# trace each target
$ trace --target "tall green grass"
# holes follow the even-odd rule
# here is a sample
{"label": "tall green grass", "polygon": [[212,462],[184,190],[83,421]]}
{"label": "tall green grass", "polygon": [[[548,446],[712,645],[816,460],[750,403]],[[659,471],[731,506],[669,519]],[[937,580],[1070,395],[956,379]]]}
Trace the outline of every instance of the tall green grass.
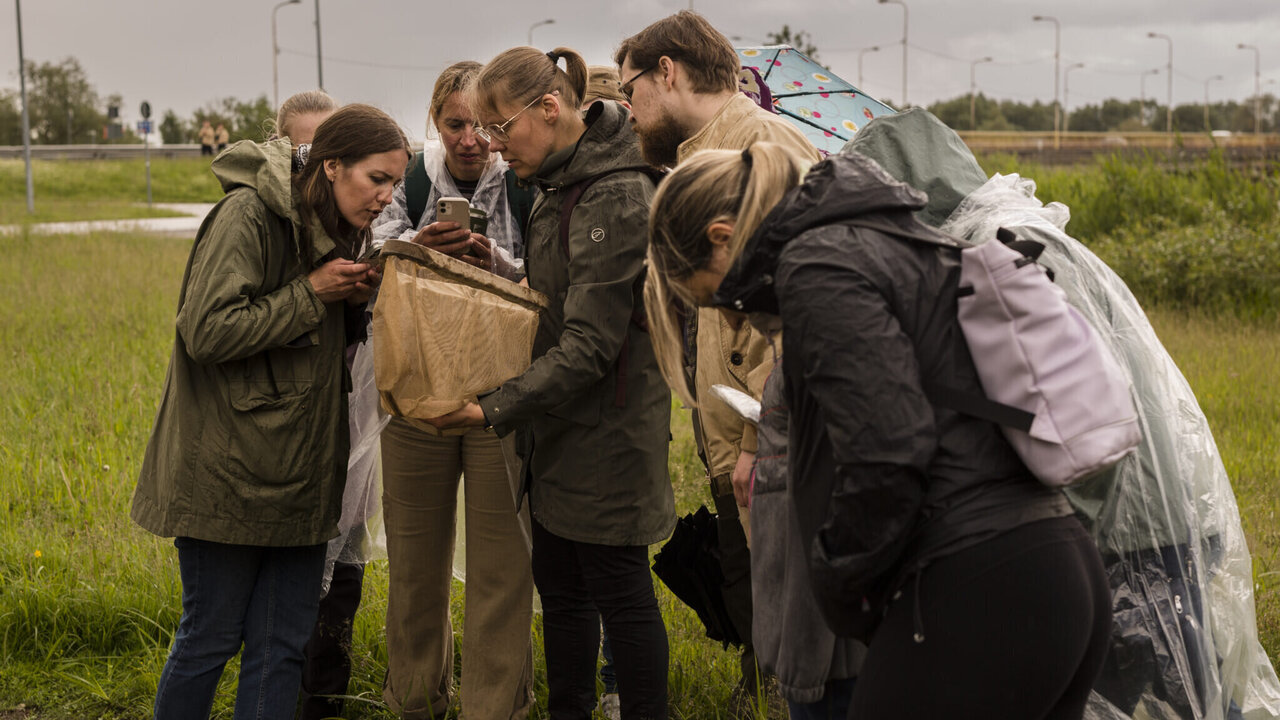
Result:
{"label": "tall green grass", "polygon": [[[146,197],[145,159],[113,160],[34,160],[32,173],[36,213],[31,215],[26,212],[25,170],[22,160],[0,159],[0,224],[166,216],[174,213],[145,207]],[[153,158],[151,165],[153,201],[157,203],[215,202],[223,196],[219,184],[210,172],[208,158]]]}
{"label": "tall green grass", "polygon": [[981,158],[986,172],[1019,173],[1036,181],[1039,200],[1066,204],[1072,212],[1066,231],[1087,245],[1124,278],[1137,297],[1146,305],[1206,310],[1268,320],[1280,319],[1280,177],[1273,168],[1265,172],[1231,166],[1219,152],[1203,162],[1168,164],[1151,155],[1133,159],[1109,156],[1091,165],[1067,168],[1048,168],[997,155]]}
{"label": "tall green grass", "polygon": [[[190,242],[168,238],[98,234],[90,237],[49,237],[36,244],[0,239],[0,249],[21,269],[0,299],[0,386],[6,390],[0,409],[0,704],[0,716],[20,704],[47,719],[146,717],[180,611],[180,584],[172,544],[132,526],[126,514],[171,350],[176,295]],[[1274,325],[1223,320],[1217,315],[1159,311],[1152,316],[1158,331],[1199,395],[1232,478],[1254,560],[1260,637],[1274,663],[1280,658],[1280,493],[1280,458],[1272,447],[1280,432],[1280,389],[1274,381],[1280,332]],[[736,654],[706,639],[695,615],[659,586],[660,602],[671,641],[671,717],[699,719],[725,717],[737,670]],[[391,718],[379,702],[385,653],[386,564],[371,564],[355,629],[354,666],[347,717]],[[688,512],[707,500],[707,488],[695,455],[686,411],[674,409],[671,458],[679,512]],[[535,627],[537,705],[534,717],[545,717],[545,673],[539,630]],[[214,717],[228,717],[237,666],[233,662],[224,676]],[[455,596],[454,615],[460,620],[461,604]]]}

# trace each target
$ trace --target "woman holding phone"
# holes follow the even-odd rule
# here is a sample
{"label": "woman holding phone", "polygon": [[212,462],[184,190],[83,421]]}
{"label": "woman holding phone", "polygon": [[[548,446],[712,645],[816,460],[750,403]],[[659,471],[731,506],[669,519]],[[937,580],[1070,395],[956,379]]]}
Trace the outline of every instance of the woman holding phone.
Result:
{"label": "woman holding phone", "polygon": [[[388,671],[382,696],[391,708],[405,718],[441,717],[457,700],[454,689],[454,644],[450,605],[459,481],[464,484],[466,569],[462,653],[461,704],[466,716],[475,720],[503,720],[527,717],[532,700],[532,576],[530,568],[527,513],[518,513],[499,437],[482,427],[443,430],[394,416],[382,432],[383,505],[390,575],[387,614]],[[520,277],[523,217],[532,205],[532,189],[519,184],[479,135],[466,88],[481,68],[478,62],[458,62],[446,69],[435,82],[429,113],[437,134],[412,161],[405,182],[396,190],[394,202],[374,226],[375,242],[397,239],[415,242],[515,280]],[[484,233],[463,229],[468,204],[484,211],[489,220]],[[441,207],[454,210],[455,221],[440,217]]]}
{"label": "woman holding phone", "polygon": [[373,219],[389,202],[409,156],[408,142],[392,118],[368,105],[350,105],[337,111],[317,128],[309,159],[297,171],[289,140],[238,144],[214,160],[213,170],[228,193],[209,215],[196,236],[180,292],[174,346],[160,404],[133,500],[131,516],[142,527],[162,537],[175,537],[182,583],[182,616],[158,686],[154,710],[156,718],[208,717],[223,665],[243,647],[235,717],[293,717],[296,707],[305,644],[316,619],[327,539],[335,537],[347,467],[348,428],[344,349],[348,342],[349,317],[359,312],[381,277],[371,266],[354,262]]}

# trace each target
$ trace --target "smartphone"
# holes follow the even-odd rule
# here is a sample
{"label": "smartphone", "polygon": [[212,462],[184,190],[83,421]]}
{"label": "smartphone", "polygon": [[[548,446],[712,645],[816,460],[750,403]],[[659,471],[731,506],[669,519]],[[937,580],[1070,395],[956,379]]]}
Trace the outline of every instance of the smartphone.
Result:
{"label": "smartphone", "polygon": [[458,223],[462,229],[471,232],[470,204],[467,199],[459,197],[443,197],[438,200],[436,220],[442,222],[449,221]]}
{"label": "smartphone", "polygon": [[376,267],[380,270],[385,262],[381,259],[382,245],[367,247],[363,253],[356,259],[355,263],[370,264]]}

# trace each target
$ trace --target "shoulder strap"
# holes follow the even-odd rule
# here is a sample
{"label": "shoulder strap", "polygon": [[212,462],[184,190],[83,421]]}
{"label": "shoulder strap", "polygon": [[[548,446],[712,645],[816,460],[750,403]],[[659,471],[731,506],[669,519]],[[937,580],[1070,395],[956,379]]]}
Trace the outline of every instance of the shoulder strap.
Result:
{"label": "shoulder strap", "polygon": [[513,170],[508,169],[505,173],[505,179],[508,205],[516,220],[522,237],[526,233],[528,222],[536,196],[536,192],[533,183],[520,180]]}
{"label": "shoulder strap", "polygon": [[630,171],[640,172],[646,175],[657,184],[665,173],[654,168],[647,166],[628,167],[614,168],[579,181],[562,189],[563,199],[561,203],[559,233],[561,247],[567,259],[571,258],[569,242],[569,233],[572,214],[574,208],[586,190],[596,182],[603,178],[616,173]]}
{"label": "shoulder strap", "polygon": [[425,168],[424,153],[419,152],[414,155],[409,168],[404,177],[404,182],[408,215],[412,226],[416,228],[425,210],[432,185]]}

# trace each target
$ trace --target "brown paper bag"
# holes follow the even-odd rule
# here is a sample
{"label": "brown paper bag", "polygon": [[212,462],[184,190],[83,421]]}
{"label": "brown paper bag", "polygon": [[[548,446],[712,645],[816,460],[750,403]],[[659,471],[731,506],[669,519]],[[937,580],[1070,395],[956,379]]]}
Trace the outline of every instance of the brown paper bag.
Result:
{"label": "brown paper bag", "polygon": [[389,240],[382,249],[386,264],[372,323],[375,380],[383,407],[392,415],[421,420],[445,415],[476,399],[476,393],[490,390],[524,371],[530,364],[539,311],[548,305],[543,294],[479,269],[457,259],[409,242]]}

